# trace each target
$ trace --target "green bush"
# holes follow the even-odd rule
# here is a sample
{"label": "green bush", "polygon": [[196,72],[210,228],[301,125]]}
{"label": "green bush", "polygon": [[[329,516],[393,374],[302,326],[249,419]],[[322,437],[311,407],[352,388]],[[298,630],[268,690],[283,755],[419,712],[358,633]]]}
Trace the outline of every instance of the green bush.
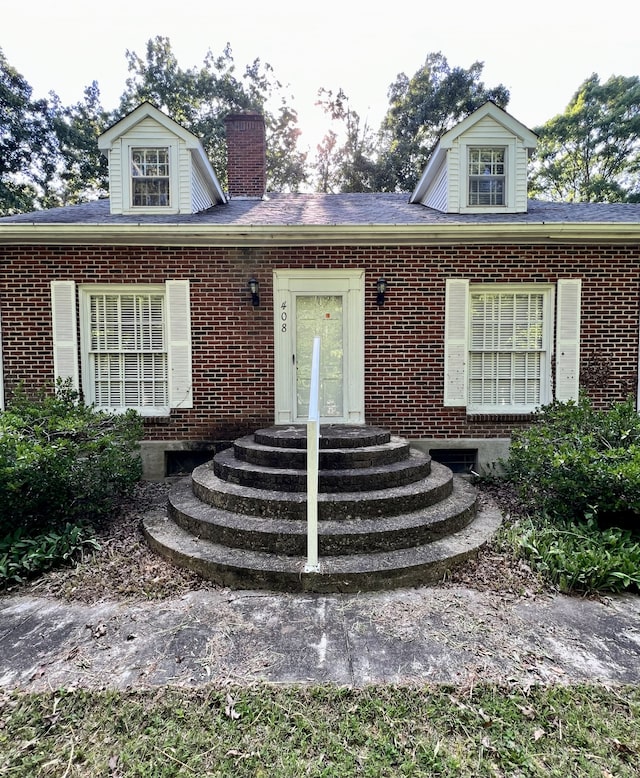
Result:
{"label": "green bush", "polygon": [[640,418],[631,399],[605,410],[595,410],[588,397],[582,395],[578,402],[554,403],[542,408],[532,426],[513,435],[509,459],[504,464],[507,479],[513,484],[525,514],[507,530],[507,538],[517,555],[526,559],[537,572],[563,592],[576,591],[580,592],[640,590]]}
{"label": "green bush", "polygon": [[15,584],[21,584],[38,574],[57,566],[63,562],[69,562],[80,556],[85,549],[92,550],[99,547],[90,528],[82,525],[67,524],[58,531],[51,530],[45,534],[28,537],[24,535],[24,530],[20,529],[0,540],[0,589]]}
{"label": "green bush", "polygon": [[525,430],[514,433],[508,461],[504,464],[508,480],[512,482],[529,512],[545,515],[552,519],[568,521],[586,521],[593,518],[601,527],[619,526],[637,532],[640,528],[640,418],[631,400],[613,405],[609,410],[596,410],[584,394],[578,402],[554,403],[541,409],[533,425]]}
{"label": "green bush", "polygon": [[562,592],[575,592],[590,593],[599,591],[618,592],[629,590],[640,591],[640,541],[632,536],[630,531],[617,528],[602,529],[591,519],[581,524],[567,521],[556,521],[524,519],[507,531],[508,538],[519,557],[525,558],[535,570]]}
{"label": "green bush", "polygon": [[139,441],[142,435],[141,418],[133,412],[117,415],[101,413],[78,402],[78,397],[68,384],[58,384],[55,394],[44,394],[32,400],[22,391],[16,393],[7,410],[0,415],[0,538],[21,530],[24,536],[33,536],[46,530],[58,530],[68,524],[85,525],[98,521],[110,513],[119,499],[130,492],[141,476]]}

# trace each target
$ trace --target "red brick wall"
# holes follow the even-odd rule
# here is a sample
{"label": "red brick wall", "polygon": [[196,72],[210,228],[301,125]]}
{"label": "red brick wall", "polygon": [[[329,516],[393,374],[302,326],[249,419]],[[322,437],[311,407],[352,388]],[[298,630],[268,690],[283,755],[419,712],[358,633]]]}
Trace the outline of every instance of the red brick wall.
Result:
{"label": "red brick wall", "polygon": [[[460,276],[475,282],[554,282],[559,278],[582,277],[582,350],[583,381],[596,401],[603,405],[635,393],[637,383],[640,247],[512,246],[448,247],[399,247],[395,248],[359,247],[240,249],[113,247],[10,247],[4,250],[0,267],[0,299],[6,394],[21,380],[30,386],[46,384],[53,376],[50,306],[50,280],[71,279],[79,283],[163,283],[170,278],[191,280],[194,409],[173,409],[170,418],[146,422],[147,439],[202,440],[229,439],[274,421],[272,274],[274,268],[365,268],[365,420],[409,437],[503,437],[523,422],[516,418],[468,417],[463,409],[442,407],[445,279]],[[253,275],[259,280],[261,302],[258,308],[252,307],[246,281]],[[375,281],[383,275],[389,282],[385,306],[377,307]]]}
{"label": "red brick wall", "polygon": [[260,114],[233,114],[226,117],[226,128],[228,156],[227,166],[228,184],[228,190],[231,197],[248,197],[259,198],[263,196],[266,190],[266,146],[264,117]]}

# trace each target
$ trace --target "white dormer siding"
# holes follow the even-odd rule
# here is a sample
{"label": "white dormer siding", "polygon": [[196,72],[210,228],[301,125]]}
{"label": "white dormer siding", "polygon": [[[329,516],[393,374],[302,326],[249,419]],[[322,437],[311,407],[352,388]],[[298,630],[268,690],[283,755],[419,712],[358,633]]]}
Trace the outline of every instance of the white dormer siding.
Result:
{"label": "white dormer siding", "polygon": [[[527,211],[527,165],[529,156],[536,144],[536,135],[493,103],[486,103],[442,137],[432,155],[410,200],[446,213],[523,213]],[[480,149],[504,160],[503,176],[488,175],[488,181],[492,180],[498,191],[498,197],[488,198],[486,204],[476,202],[479,198],[470,196],[470,161]]]}
{"label": "white dormer siding", "polygon": [[443,212],[447,212],[448,208],[449,196],[448,192],[447,159],[447,155],[442,155],[439,167],[434,173],[432,185],[426,194],[422,204],[439,211]]}
{"label": "white dormer siding", "polygon": [[212,198],[210,190],[207,184],[207,180],[203,172],[197,164],[192,164],[192,175],[190,191],[191,201],[191,212],[196,213],[206,210],[215,204],[214,198]]}
{"label": "white dormer siding", "polygon": [[[144,103],[105,132],[99,139],[99,147],[107,156],[109,161],[110,207],[112,214],[138,214],[142,215],[177,214],[189,214],[205,210],[217,204],[227,202],[224,193],[198,139],[149,103]],[[153,157],[154,151],[159,151],[162,159],[168,161],[168,173],[163,165],[162,195],[146,198],[134,195],[134,181],[132,159],[133,154]],[[157,183],[151,174],[149,190],[152,194]]]}

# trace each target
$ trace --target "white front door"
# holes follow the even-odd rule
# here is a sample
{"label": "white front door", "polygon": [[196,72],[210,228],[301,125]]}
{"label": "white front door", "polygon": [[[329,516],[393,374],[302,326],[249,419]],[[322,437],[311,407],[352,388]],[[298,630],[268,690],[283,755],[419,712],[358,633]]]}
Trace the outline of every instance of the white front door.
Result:
{"label": "white front door", "polygon": [[319,336],[321,340],[320,357],[320,418],[322,423],[364,423],[364,390],[363,289],[364,271],[299,271],[283,270],[274,272],[276,424],[305,423],[308,415],[312,347],[314,337]]}

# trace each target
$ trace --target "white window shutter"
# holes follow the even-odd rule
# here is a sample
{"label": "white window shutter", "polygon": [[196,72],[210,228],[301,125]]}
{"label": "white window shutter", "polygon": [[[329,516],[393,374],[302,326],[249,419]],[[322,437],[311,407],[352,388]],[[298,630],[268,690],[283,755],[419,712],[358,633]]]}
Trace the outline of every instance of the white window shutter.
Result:
{"label": "white window shutter", "polygon": [[445,314],[445,337],[444,360],[445,367],[444,384],[444,406],[467,406],[468,325],[468,301],[469,281],[462,279],[448,279],[446,283]]}
{"label": "white window shutter", "polygon": [[79,384],[75,287],[75,281],[52,281],[51,286],[54,359],[54,376],[63,380],[70,378],[73,388],[78,392]]}
{"label": "white window shutter", "polygon": [[169,397],[170,407],[193,408],[192,385],[191,329],[190,324],[190,293],[188,280],[166,281],[167,317],[168,349],[169,367]]}
{"label": "white window shutter", "polygon": [[557,285],[557,320],[556,343],[556,387],[555,398],[560,401],[577,400],[579,395],[580,337],[581,279],[559,279]]}

